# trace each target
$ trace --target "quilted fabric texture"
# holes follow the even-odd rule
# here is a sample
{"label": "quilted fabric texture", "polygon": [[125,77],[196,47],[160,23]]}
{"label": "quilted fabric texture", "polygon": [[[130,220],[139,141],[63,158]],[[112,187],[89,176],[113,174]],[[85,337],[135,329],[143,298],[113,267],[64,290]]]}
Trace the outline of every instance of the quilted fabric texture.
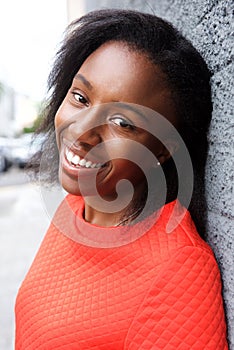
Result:
{"label": "quilted fabric texture", "polygon": [[[180,224],[172,233],[167,234],[165,228],[174,204],[169,202],[164,208],[159,219],[151,229],[141,237],[128,244],[113,248],[98,248],[82,245],[69,238],[52,222],[34,261],[18,293],[16,304],[16,350],[81,350],[94,349],[117,350],[162,349],[167,350],[178,349],[182,350],[191,349],[221,350],[228,349],[226,339],[226,330],[221,292],[221,285],[219,271],[211,249],[198,235],[188,212]],[[83,204],[83,200],[70,195],[65,199],[82,220],[82,214],[79,210]],[[62,205],[58,210],[58,214],[67,222]],[[116,228],[109,228],[112,232]]]}

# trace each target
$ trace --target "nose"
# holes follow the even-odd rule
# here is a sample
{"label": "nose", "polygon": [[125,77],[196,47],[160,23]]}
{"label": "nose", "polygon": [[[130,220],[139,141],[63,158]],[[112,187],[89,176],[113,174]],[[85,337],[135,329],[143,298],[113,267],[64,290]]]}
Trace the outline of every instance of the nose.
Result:
{"label": "nose", "polygon": [[84,144],[88,147],[92,147],[102,142],[103,131],[105,127],[104,122],[104,113],[103,108],[99,106],[88,108],[79,112],[73,119],[71,123],[68,128],[68,131],[71,137],[74,142],[78,142]]}

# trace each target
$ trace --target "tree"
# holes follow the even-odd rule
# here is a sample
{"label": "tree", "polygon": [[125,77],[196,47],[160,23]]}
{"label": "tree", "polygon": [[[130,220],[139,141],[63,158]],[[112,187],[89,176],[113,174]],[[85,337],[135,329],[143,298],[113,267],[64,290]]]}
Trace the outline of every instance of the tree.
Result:
{"label": "tree", "polygon": [[43,113],[44,103],[39,103],[37,107],[38,113],[37,117],[36,118],[33,122],[31,126],[27,127],[24,127],[23,132],[24,133],[32,133],[36,131],[41,124],[43,120]]}

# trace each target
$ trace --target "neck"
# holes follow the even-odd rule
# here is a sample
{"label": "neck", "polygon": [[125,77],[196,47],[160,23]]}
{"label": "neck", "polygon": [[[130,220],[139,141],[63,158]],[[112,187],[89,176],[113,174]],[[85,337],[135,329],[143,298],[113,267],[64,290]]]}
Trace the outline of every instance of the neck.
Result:
{"label": "neck", "polygon": [[[97,210],[98,206],[98,201],[97,197],[93,198],[84,198],[85,204],[85,208],[84,217],[86,221],[92,224],[105,227],[116,226],[121,226],[131,222],[133,220],[140,214],[141,210],[141,206],[140,206],[142,194],[142,190],[140,191],[135,191],[133,197],[130,202],[128,201],[125,203],[129,203],[122,210],[118,211],[110,212],[112,213]],[[107,209],[110,209],[112,204],[110,198],[105,198],[107,206],[109,201],[110,203]],[[122,204],[124,201],[121,197]]]}
{"label": "neck", "polygon": [[119,212],[114,214],[110,213],[106,213],[99,211],[93,209],[90,205],[86,204],[85,203],[85,208],[84,217],[86,221],[90,223],[95,225],[107,227],[114,226],[118,225],[120,215],[122,215]]}

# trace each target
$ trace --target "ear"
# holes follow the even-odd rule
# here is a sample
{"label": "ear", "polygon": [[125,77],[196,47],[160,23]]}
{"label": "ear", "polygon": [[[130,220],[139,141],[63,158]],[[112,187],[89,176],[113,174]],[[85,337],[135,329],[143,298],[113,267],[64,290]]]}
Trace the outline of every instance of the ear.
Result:
{"label": "ear", "polygon": [[157,157],[157,158],[161,165],[172,157],[179,148],[179,146],[178,141],[170,139],[168,139],[163,145],[162,143],[162,148]]}

